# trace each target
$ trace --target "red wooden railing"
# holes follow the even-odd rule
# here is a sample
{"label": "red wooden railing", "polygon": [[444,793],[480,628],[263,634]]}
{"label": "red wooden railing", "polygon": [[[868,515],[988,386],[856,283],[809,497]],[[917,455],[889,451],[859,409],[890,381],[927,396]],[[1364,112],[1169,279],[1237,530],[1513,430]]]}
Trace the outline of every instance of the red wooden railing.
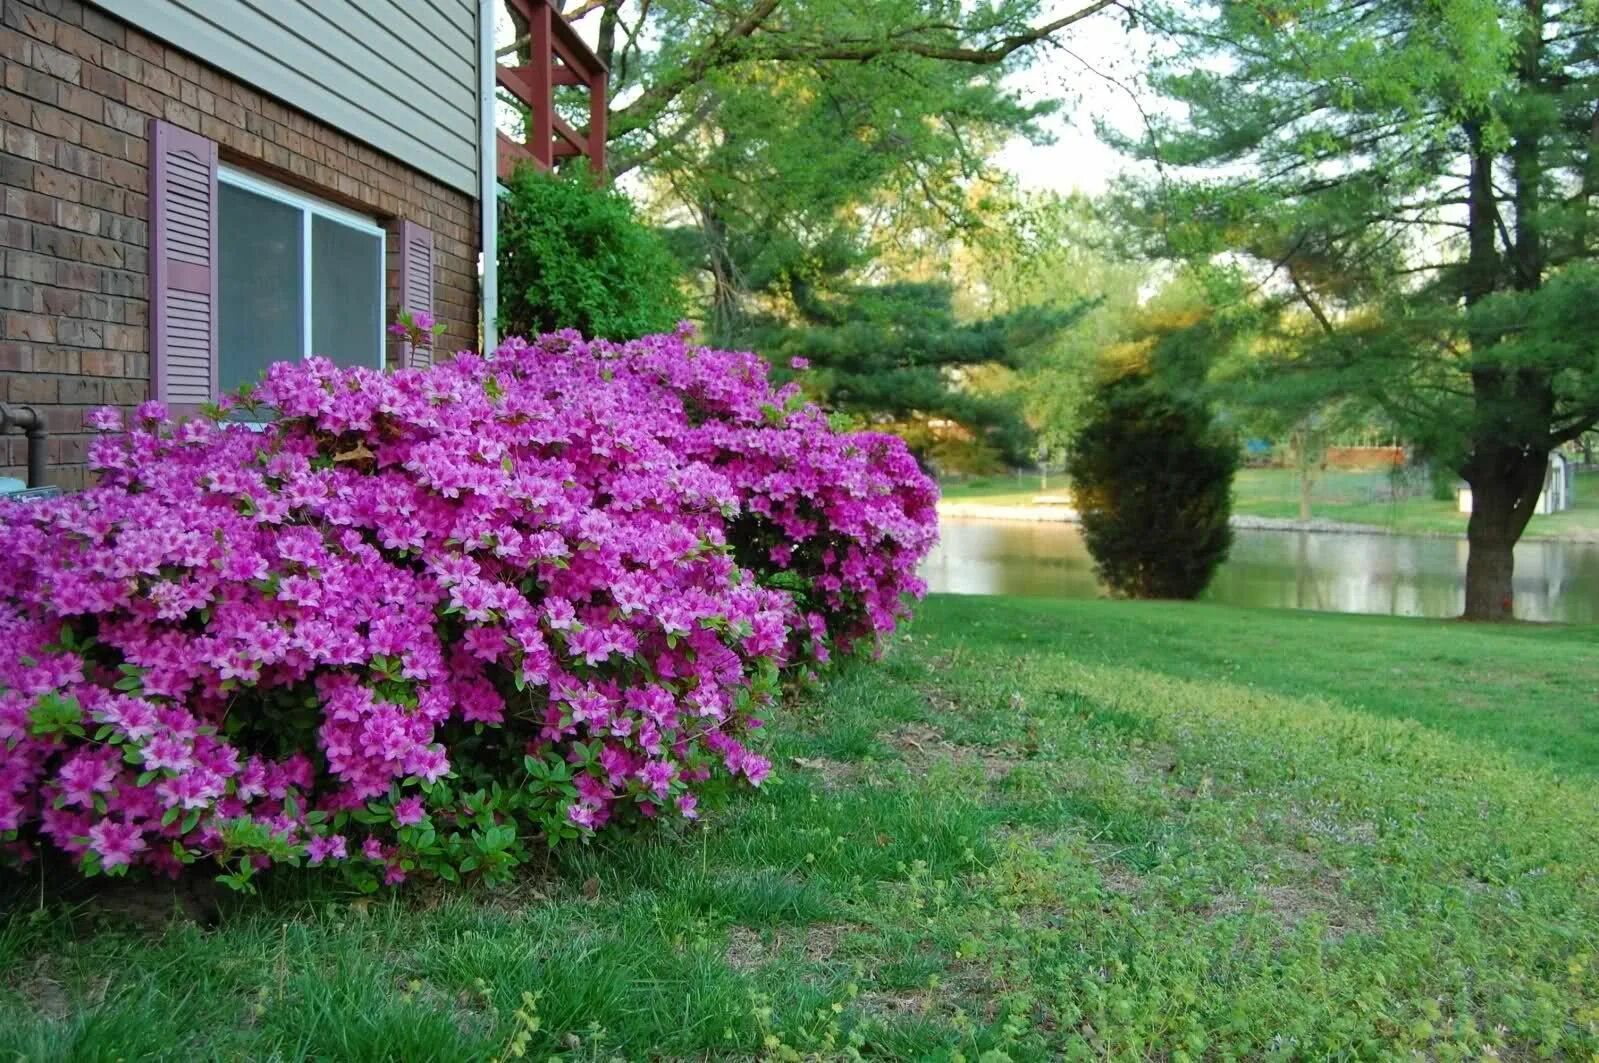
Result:
{"label": "red wooden railing", "polygon": [[[526,26],[529,61],[521,65],[497,64],[496,83],[527,106],[529,113],[525,142],[517,143],[502,133],[498,134],[498,175],[503,181],[521,161],[530,161],[543,171],[553,167],[559,159],[584,156],[597,173],[604,173],[607,106],[607,68],[548,0],[505,0],[515,21]],[[556,113],[554,106],[554,86],[586,87],[589,98],[589,124],[586,134],[575,130]]]}

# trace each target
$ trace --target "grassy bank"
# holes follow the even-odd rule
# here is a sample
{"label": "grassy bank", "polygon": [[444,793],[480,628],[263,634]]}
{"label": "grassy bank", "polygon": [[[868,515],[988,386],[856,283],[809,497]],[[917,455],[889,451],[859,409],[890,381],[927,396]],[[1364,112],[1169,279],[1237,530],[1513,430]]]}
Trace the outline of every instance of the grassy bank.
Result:
{"label": "grassy bank", "polygon": [[637,839],[569,853],[510,892],[453,896],[422,889],[360,903],[302,884],[229,909],[217,928],[133,929],[24,897],[0,929],[0,1058],[490,1059],[524,1029],[533,1058],[870,1056],[913,1059],[1196,1058],[1233,1054],[1293,1059],[1403,1054],[1588,1058],[1599,1038],[1599,630],[1510,628],[1174,605],[939,598],[878,665],[849,668],[772,723],[780,776],[684,838]]}
{"label": "grassy bank", "polygon": [[[1387,475],[1381,472],[1334,472],[1323,474],[1313,490],[1313,518],[1380,526],[1403,532],[1464,534],[1467,518],[1456,511],[1455,503],[1424,498],[1411,498],[1396,502],[1386,500]],[[1235,478],[1235,514],[1280,519],[1299,518],[1299,488],[1296,472],[1284,469],[1243,469]],[[1040,494],[1063,494],[1067,487],[1064,478],[1052,477],[1045,492],[1036,474],[1020,478],[1010,476],[946,482],[942,486],[945,499],[1000,505],[1028,505]],[[1563,513],[1533,517],[1526,534],[1551,537],[1599,532],[1599,473],[1591,472],[1578,475],[1574,506]]]}

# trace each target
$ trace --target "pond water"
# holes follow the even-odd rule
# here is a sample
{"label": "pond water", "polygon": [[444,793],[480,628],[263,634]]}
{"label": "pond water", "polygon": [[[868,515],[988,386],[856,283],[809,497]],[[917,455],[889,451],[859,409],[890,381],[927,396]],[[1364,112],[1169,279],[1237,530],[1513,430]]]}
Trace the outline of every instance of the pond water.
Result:
{"label": "pond water", "polygon": [[[1434,617],[1458,616],[1463,607],[1467,543],[1461,538],[1237,530],[1231,555],[1204,596],[1207,600],[1238,605]],[[945,518],[941,524],[942,541],[923,566],[923,576],[935,592],[1053,597],[1097,597],[1103,595],[1078,528],[1071,524]],[[1524,620],[1599,623],[1599,543],[1525,542],[1517,546],[1514,585],[1516,615]]]}

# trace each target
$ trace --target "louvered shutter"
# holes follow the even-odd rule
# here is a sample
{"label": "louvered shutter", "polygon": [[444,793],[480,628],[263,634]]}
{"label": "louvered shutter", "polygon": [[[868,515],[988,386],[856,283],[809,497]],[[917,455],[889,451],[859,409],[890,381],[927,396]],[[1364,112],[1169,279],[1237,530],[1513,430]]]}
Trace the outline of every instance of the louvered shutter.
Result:
{"label": "louvered shutter", "polygon": [[218,207],[217,146],[214,141],[154,118],[150,123],[150,346],[153,395],[178,412],[188,411],[217,397],[218,358],[217,297],[217,221]]}
{"label": "louvered shutter", "polygon": [[[433,313],[434,244],[432,231],[407,219],[400,224],[400,286],[401,308],[413,315]],[[431,363],[430,351],[406,343],[402,352],[403,364],[413,368],[425,368]]]}

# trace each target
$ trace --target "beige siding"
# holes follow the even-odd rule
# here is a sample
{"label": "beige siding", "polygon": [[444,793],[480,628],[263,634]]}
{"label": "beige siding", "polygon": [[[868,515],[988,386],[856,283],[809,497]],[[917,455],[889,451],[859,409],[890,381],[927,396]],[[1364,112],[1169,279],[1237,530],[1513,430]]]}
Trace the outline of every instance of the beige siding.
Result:
{"label": "beige siding", "polygon": [[477,192],[477,145],[476,4],[468,0],[94,0],[100,6],[125,21],[446,184],[475,196]]}

